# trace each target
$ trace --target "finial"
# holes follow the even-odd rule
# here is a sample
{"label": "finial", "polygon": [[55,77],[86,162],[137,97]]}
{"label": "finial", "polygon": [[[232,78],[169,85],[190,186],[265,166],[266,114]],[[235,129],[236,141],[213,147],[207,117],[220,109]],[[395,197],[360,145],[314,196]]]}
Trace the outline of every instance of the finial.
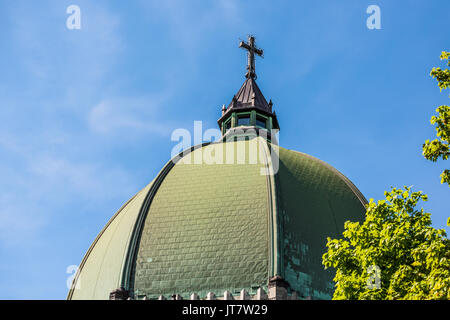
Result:
{"label": "finial", "polygon": [[246,43],[242,41],[240,42],[239,47],[247,50],[248,60],[246,78],[250,78],[255,79],[257,78],[255,71],[255,53],[259,56],[263,57],[263,50],[256,47],[255,44],[255,40],[254,36],[250,35],[248,37],[248,42]]}

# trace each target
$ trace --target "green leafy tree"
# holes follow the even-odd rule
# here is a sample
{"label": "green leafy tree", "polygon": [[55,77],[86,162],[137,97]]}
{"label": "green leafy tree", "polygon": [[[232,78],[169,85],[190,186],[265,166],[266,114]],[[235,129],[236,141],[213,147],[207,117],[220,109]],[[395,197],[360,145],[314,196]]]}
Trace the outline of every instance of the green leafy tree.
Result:
{"label": "green leafy tree", "polygon": [[[436,125],[437,138],[432,141],[426,140],[422,147],[424,157],[429,160],[435,162],[440,158],[447,160],[450,154],[449,146],[450,138],[450,107],[445,105],[436,108],[437,116],[432,116],[430,121],[432,125]],[[441,91],[444,89],[450,88],[450,69],[432,68],[430,75],[438,81],[438,85]],[[450,170],[446,169],[441,175],[441,183],[447,183],[450,187]],[[446,65],[450,66],[450,52],[444,52],[440,56],[441,60],[448,60]]]}
{"label": "green leafy tree", "polygon": [[[336,270],[334,299],[450,299],[450,243],[444,230],[432,228],[430,213],[425,213],[423,209],[417,210],[416,205],[421,200],[426,201],[428,196],[420,192],[412,192],[410,187],[404,187],[404,190],[394,188],[389,192],[385,192],[386,200],[381,200],[375,203],[372,198],[367,206],[366,217],[363,223],[346,221],[342,239],[327,239],[327,251],[323,256],[323,263],[326,268],[332,267]],[[450,224],[450,218],[446,223]]]}

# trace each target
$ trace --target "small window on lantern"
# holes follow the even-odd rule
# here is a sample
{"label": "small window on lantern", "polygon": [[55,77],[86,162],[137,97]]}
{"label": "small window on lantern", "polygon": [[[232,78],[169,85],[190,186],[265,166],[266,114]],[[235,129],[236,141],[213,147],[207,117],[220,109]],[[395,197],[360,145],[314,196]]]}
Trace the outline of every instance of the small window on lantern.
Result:
{"label": "small window on lantern", "polygon": [[237,126],[249,126],[250,124],[250,115],[240,115],[239,117],[238,115],[237,122]]}
{"label": "small window on lantern", "polygon": [[258,116],[256,118],[256,126],[259,127],[264,128],[268,127],[266,125],[266,119],[262,117]]}
{"label": "small window on lantern", "polygon": [[227,120],[224,124],[225,131],[229,130],[231,127],[231,118]]}

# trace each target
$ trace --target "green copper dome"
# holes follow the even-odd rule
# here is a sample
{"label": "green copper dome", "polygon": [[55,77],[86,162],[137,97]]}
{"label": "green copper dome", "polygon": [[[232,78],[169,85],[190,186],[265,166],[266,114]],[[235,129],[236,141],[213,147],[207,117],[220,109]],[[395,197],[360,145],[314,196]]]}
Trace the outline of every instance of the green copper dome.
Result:
{"label": "green copper dome", "polygon": [[[110,292],[122,286],[136,298],[156,298],[161,295],[180,294],[184,299],[195,293],[205,297],[208,292],[215,292],[217,296],[227,290],[234,294],[245,288],[252,295],[260,287],[267,290],[268,279],[276,275],[283,277],[300,298],[330,299],[333,291],[332,274],[320,264],[327,236],[336,237],[342,232],[345,220],[361,220],[364,215],[364,197],[348,179],[331,166],[311,156],[282,148],[278,150],[279,157],[278,172],[273,176],[263,174],[268,162],[273,170],[276,166],[270,162],[269,153],[275,149],[265,140],[259,137],[250,140],[227,142],[199,146],[176,162],[170,161],[155,179],[122,207],[101,232],[85,256],[74,283],[80,288],[70,290],[68,299],[108,299]],[[195,162],[211,152],[223,155],[223,163]],[[255,145],[264,161],[255,161],[250,158]],[[226,164],[226,156],[232,152],[233,164]]]}
{"label": "green copper dome", "polygon": [[322,256],[326,249],[326,237],[336,238],[342,233],[345,220],[362,221],[364,217],[366,200],[354,185],[342,174],[326,163],[308,155],[278,147],[275,134],[280,127],[271,100],[267,102],[256,83],[255,54],[261,56],[264,52],[255,46],[255,38],[249,35],[248,43],[241,42],[240,47],[248,50],[248,64],[245,82],[227,107],[223,106],[218,123],[223,139],[215,143],[207,143],[193,147],[169,161],[151,183],[139,192],[117,212],[99,234],[83,259],[68,295],[68,299],[125,299],[129,297],[136,299],[156,299],[161,296],[187,299],[194,293],[201,297],[216,295],[225,299],[241,294],[240,299],[246,299],[248,293],[256,299],[264,299],[267,290],[269,299],[330,299],[333,292],[333,274],[322,266]]}

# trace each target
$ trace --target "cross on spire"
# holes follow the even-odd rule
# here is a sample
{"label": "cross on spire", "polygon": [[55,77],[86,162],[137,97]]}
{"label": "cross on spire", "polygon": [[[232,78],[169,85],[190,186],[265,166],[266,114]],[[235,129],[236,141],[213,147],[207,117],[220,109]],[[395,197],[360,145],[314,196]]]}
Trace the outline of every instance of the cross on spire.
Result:
{"label": "cross on spire", "polygon": [[255,53],[259,56],[263,57],[263,50],[256,47],[255,44],[255,38],[249,34],[248,39],[248,43],[241,41],[238,47],[246,49],[248,52],[248,62],[247,69],[246,78],[251,78],[256,79],[255,66]]}

